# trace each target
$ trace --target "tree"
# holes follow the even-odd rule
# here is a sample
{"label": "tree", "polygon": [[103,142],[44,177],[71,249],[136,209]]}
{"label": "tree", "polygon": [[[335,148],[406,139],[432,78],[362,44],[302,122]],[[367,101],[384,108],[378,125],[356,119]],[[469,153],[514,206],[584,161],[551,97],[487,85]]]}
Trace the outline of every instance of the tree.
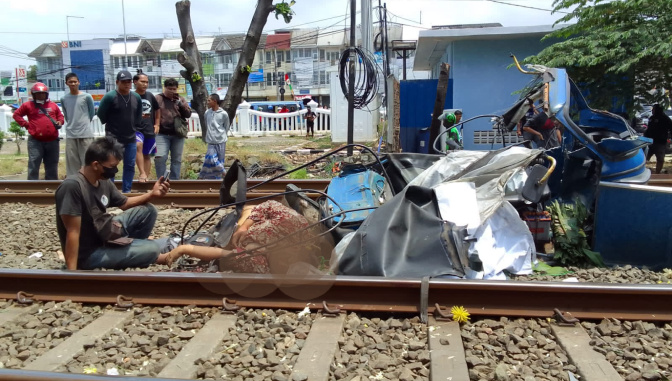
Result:
{"label": "tree", "polygon": [[17,147],[17,154],[20,155],[21,153],[21,139],[26,133],[25,129],[20,126],[17,122],[13,121],[10,124],[9,132],[13,134],[15,143],[16,143]]}
{"label": "tree", "polygon": [[245,39],[243,44],[237,66],[234,72],[225,98],[222,103],[231,120],[235,117],[236,110],[238,106],[242,101],[242,94],[247,82],[264,27],[271,12],[275,12],[276,19],[281,15],[287,24],[290,22],[294,13],[290,8],[295,4],[294,0],[287,3],[283,0],[281,3],[273,4],[271,0],[258,0],[256,9],[252,19]]}
{"label": "tree", "polygon": [[27,81],[28,80],[33,81],[37,81],[37,66],[35,65],[30,65],[26,74]]}
{"label": "tree", "polygon": [[[242,94],[253,64],[255,55],[265,24],[270,13],[275,11],[277,19],[281,14],[288,24],[294,13],[290,7],[295,4],[294,0],[287,4],[284,0],[280,3],[274,5],[272,0],[259,0],[244,42],[237,67],[234,73],[223,104],[231,120],[235,117],[236,109],[242,100]],[[179,53],[177,59],[186,70],[182,70],[180,73],[192,87],[193,97],[192,106],[199,115],[203,139],[205,138],[207,127],[205,120],[206,102],[208,94],[202,74],[203,73],[200,53],[196,44],[190,17],[190,0],[181,0],[176,3],[176,9],[178,21],[182,37],[181,47],[186,54]]]}
{"label": "tree", "polygon": [[[578,84],[589,91],[589,100],[594,107],[610,109],[613,105],[615,96],[620,96],[620,102],[629,102],[634,95],[636,103],[659,103],[669,106],[669,99],[663,92],[654,90],[669,89],[672,77],[672,2],[668,0],[554,0],[554,12],[566,12],[555,24],[576,21],[575,23],[548,34],[543,40],[559,40],[535,56],[529,57],[524,61],[554,67],[564,67]],[[629,93],[628,88],[633,89],[633,94]]]}

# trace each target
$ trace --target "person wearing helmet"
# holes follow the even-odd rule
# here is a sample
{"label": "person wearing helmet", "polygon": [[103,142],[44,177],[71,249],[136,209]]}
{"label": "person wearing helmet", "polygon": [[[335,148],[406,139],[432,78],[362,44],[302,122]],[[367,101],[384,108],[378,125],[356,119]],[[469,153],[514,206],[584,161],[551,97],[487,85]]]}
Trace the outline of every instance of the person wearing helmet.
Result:
{"label": "person wearing helmet", "polygon": [[[444,127],[448,130],[447,134],[446,145],[446,151],[451,151],[458,150],[462,149],[462,142],[459,131],[455,123],[459,123],[458,119],[455,114],[449,113],[445,116],[444,123]],[[461,118],[461,110],[460,112],[460,120]]]}
{"label": "person wearing helmet", "polygon": [[[22,104],[13,114],[14,120],[21,126],[27,129],[29,134],[27,145],[28,149],[28,180],[38,180],[40,165],[44,162],[46,180],[58,180],[59,145],[58,132],[64,122],[64,118],[57,104],[49,100],[49,89],[45,84],[38,82],[30,89],[33,100]],[[27,117],[27,121],[23,117]]]}

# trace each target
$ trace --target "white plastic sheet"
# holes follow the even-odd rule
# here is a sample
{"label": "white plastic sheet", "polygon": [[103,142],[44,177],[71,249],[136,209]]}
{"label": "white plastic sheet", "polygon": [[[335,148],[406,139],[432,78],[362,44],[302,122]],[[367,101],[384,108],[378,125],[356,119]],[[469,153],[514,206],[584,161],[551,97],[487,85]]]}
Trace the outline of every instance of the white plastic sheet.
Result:
{"label": "white plastic sheet", "polygon": [[469,253],[477,253],[483,265],[483,272],[470,276],[476,279],[506,279],[505,271],[515,274],[532,274],[532,263],[537,260],[534,241],[527,225],[520,218],[515,208],[508,202],[503,202],[493,215],[474,231],[473,235],[477,240],[470,246]]}

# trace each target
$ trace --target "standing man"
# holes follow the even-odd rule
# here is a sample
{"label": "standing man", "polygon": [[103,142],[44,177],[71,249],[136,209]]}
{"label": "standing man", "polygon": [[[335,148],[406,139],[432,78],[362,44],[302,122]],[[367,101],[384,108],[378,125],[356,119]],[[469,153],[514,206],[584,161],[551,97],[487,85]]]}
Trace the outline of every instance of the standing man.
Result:
{"label": "standing man", "polygon": [[[443,122],[444,126],[447,130],[446,145],[446,151],[462,150],[462,140],[460,135],[459,130],[456,125],[458,121],[457,116],[453,113],[448,113],[445,118]],[[461,119],[461,113],[460,116]]]}
{"label": "standing man", "polygon": [[152,93],[147,91],[149,84],[148,76],[142,72],[132,77],[136,93],[142,98],[142,116],[140,128],[136,133],[136,142],[137,146],[136,161],[139,171],[139,182],[146,182],[151,168],[151,157],[157,153],[155,137],[159,130],[160,114],[160,110],[158,102]]}
{"label": "standing man", "polygon": [[228,114],[219,106],[220,99],[218,94],[214,93],[208,97],[207,103],[209,108],[205,113],[206,124],[207,126],[205,141],[208,144],[203,166],[199,175],[198,179],[221,179],[225,172],[225,159],[226,143],[228,138],[229,122]]}
{"label": "standing man", "polygon": [[91,126],[91,121],[95,114],[93,98],[90,94],[81,92],[78,87],[80,83],[78,77],[75,73],[70,73],[65,76],[65,80],[70,92],[64,95],[62,102],[66,123],[65,127],[66,135],[66,171],[68,176],[74,175],[84,164],[84,158],[86,150],[93,140],[94,135]]}
{"label": "standing man", "polygon": [[131,91],[131,85],[132,77],[129,71],[123,70],[117,74],[116,81],[117,89],[109,92],[102,98],[97,114],[100,120],[105,126],[106,135],[113,137],[124,146],[123,159],[122,192],[128,194],[131,190],[132,183],[135,173],[136,151],[136,133],[138,126],[142,120],[142,106],[141,99],[139,95]]}
{"label": "standing man", "polygon": [[175,117],[186,119],[191,116],[191,110],[185,98],[182,97],[177,93],[179,82],[172,78],[164,80],[164,92],[156,97],[161,111],[159,132],[156,137],[157,149],[157,153],[155,157],[155,169],[157,174],[157,178],[165,173],[168,155],[170,152],[170,180],[176,180],[180,178],[182,156],[185,138],[177,135],[175,125]]}
{"label": "standing man", "polygon": [[[39,81],[31,89],[33,100],[22,104],[13,114],[13,118],[19,125],[27,129],[29,134],[27,145],[28,149],[28,180],[38,180],[40,164],[44,161],[45,173],[45,180],[58,180],[58,174],[59,148],[58,131],[64,123],[64,119],[58,105],[48,99],[48,87]],[[28,116],[28,121],[24,120],[24,116]]]}
{"label": "standing man", "polygon": [[310,106],[306,106],[307,111],[304,115],[304,117],[307,121],[307,133],[306,138],[310,134],[312,138],[313,136],[314,138],[314,121],[316,117],[315,113],[311,111],[311,107]]}
{"label": "standing man", "polygon": [[[155,198],[163,197],[169,189],[170,183],[161,178],[155,183],[152,191],[138,196],[129,198],[120,193],[108,179],[113,178],[122,157],[122,146],[116,142],[114,138],[108,136],[94,140],[85,153],[85,164],[74,176],[70,176],[64,180],[55,192],[57,230],[68,270],[84,269],[89,270],[99,268],[119,269],[139,267],[146,267],[154,263],[164,264],[167,254],[160,255],[160,247],[158,243],[147,239],[151,233],[157,217],[157,209],[149,202]],[[119,235],[126,238],[113,241],[105,241],[110,237],[96,222],[104,218],[111,218],[110,224],[119,230]],[[118,207],[125,212],[113,217],[106,213],[107,207]]]}
{"label": "standing man", "polygon": [[670,132],[672,129],[672,122],[669,117],[665,114],[663,109],[659,104],[655,104],[652,109],[652,113],[646,130],[644,136],[652,139],[653,143],[648,147],[647,160],[648,162],[654,154],[656,158],[656,166],[655,173],[660,174],[663,168],[667,143]]}

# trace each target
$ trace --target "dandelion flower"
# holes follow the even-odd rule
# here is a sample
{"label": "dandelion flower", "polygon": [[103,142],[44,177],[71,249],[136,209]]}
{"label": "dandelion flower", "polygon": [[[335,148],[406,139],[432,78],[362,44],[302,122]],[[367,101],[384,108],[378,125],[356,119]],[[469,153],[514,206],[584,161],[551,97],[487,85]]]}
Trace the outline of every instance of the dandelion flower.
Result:
{"label": "dandelion flower", "polygon": [[464,307],[460,306],[454,306],[451,308],[451,312],[453,316],[453,320],[460,323],[464,322],[468,322],[470,314],[469,313]]}

